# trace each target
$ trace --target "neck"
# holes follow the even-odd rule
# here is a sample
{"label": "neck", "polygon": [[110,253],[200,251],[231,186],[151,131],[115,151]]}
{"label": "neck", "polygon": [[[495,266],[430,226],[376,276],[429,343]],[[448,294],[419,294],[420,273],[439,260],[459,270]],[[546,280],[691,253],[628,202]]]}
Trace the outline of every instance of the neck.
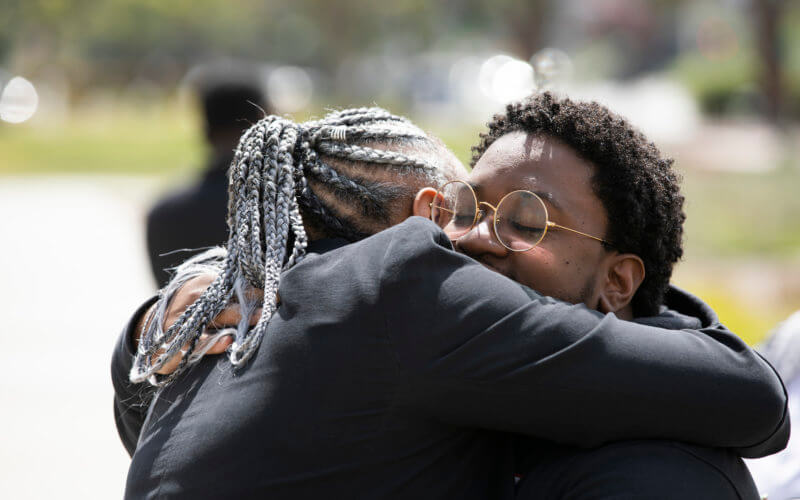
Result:
{"label": "neck", "polygon": [[631,321],[634,319],[633,308],[629,303],[628,305],[621,309],[615,312],[615,315],[619,318],[624,320]]}

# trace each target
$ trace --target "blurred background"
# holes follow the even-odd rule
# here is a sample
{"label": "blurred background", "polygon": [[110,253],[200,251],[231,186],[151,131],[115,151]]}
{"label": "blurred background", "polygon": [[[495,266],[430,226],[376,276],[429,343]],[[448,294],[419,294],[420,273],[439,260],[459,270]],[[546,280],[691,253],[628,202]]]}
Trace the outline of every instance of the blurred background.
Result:
{"label": "blurred background", "polygon": [[7,498],[114,498],[122,495],[128,460],[113,426],[108,358],[119,331],[133,309],[155,290],[145,243],[145,216],[164,194],[202,179],[210,152],[197,90],[197,72],[207,67],[246,68],[265,95],[262,107],[298,120],[321,115],[329,108],[377,104],[406,115],[443,139],[465,163],[487,120],[506,103],[543,88],[601,102],[630,119],[676,160],[687,198],[686,253],[673,281],[707,299],[727,325],[752,344],[800,306],[800,29],[800,2],[788,0],[647,1],[641,0],[469,0],[368,2],[364,0],[201,0],[164,2],[153,0],[0,0],[0,309],[7,325],[0,361],[0,386],[5,403],[0,420],[0,496]]}

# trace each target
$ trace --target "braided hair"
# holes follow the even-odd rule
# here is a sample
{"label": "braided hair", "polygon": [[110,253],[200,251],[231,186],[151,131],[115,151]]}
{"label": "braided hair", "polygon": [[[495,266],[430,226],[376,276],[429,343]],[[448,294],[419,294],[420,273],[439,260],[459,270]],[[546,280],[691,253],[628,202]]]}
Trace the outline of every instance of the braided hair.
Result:
{"label": "braided hair", "polygon": [[[202,356],[197,343],[206,325],[236,298],[242,306],[242,317],[229,350],[230,361],[235,366],[242,366],[253,356],[277,307],[277,293],[282,271],[302,261],[309,240],[306,229],[315,231],[317,237],[338,237],[354,242],[390,225],[402,202],[410,204],[417,189],[455,178],[458,162],[445,146],[403,118],[379,108],[359,108],[334,112],[319,120],[299,124],[274,115],[263,118],[242,135],[229,171],[228,241],[225,248],[207,251],[179,266],[172,280],[159,294],[159,302],[142,335],[130,377],[132,382],[148,381],[157,387],[167,384]],[[201,273],[215,273],[216,279],[165,333],[162,327],[169,301],[185,282]],[[248,324],[249,315],[256,307],[247,290],[263,288],[263,306],[258,322],[252,329]],[[179,366],[167,377],[155,373],[180,350],[184,353]]]}

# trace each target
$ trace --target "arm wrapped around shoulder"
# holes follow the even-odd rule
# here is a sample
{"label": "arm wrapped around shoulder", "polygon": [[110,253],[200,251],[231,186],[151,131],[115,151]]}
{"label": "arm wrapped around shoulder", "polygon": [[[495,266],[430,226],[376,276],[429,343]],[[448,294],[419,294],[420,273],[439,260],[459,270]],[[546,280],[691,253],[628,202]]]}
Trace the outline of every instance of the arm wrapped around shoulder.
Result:
{"label": "arm wrapped around shoulder", "polygon": [[584,448],[627,439],[667,439],[714,447],[732,448],[747,458],[777,452],[786,445],[788,436],[787,396],[779,376],[765,360],[717,321],[712,313],[689,324],[654,325],[627,321],[577,305],[525,293],[516,283],[455,252],[442,232],[430,222],[414,218],[386,232],[379,310],[385,315],[405,386],[399,392],[407,409],[457,425],[515,432]]}

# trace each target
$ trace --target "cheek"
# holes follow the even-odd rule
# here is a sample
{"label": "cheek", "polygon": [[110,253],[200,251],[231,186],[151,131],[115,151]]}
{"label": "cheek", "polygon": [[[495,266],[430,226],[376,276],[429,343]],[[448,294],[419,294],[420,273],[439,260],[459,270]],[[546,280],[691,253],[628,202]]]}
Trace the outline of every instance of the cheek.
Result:
{"label": "cheek", "polygon": [[559,256],[548,249],[539,246],[529,251],[514,255],[514,271],[515,279],[521,283],[543,293],[551,295],[554,289],[559,288],[562,280],[559,277],[561,268]]}
{"label": "cheek", "polygon": [[586,287],[586,278],[587,272],[586,257],[576,252],[574,248],[558,248],[546,247],[542,245],[531,250],[514,256],[515,279],[521,283],[543,294],[572,303],[583,302],[583,291]]}

